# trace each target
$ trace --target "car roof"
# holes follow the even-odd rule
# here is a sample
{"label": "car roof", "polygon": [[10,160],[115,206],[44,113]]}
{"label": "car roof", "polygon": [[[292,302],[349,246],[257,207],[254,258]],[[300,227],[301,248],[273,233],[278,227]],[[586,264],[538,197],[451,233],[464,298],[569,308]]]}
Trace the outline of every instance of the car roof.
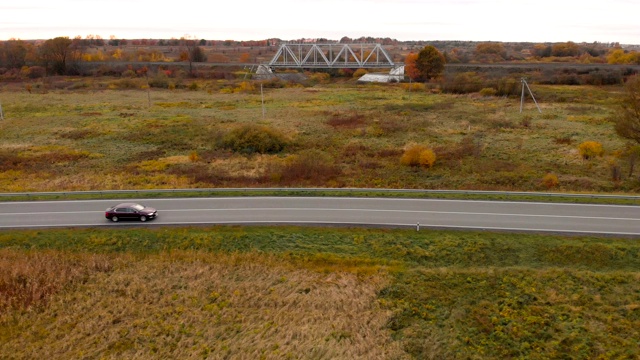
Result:
{"label": "car roof", "polygon": [[131,202],[127,202],[129,203],[122,203],[115,206],[117,208],[126,207],[130,207],[140,205],[140,204],[135,203]]}

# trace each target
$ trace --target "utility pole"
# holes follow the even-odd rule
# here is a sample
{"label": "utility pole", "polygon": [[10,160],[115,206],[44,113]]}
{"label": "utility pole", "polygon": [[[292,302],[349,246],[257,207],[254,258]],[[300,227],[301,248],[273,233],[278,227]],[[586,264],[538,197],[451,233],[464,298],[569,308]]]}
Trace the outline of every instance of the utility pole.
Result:
{"label": "utility pole", "polygon": [[265,116],[265,112],[264,99],[263,90],[263,86],[262,84],[260,85],[261,93],[262,111],[262,117],[264,120]]}
{"label": "utility pole", "polygon": [[521,78],[522,87],[521,100],[520,113],[522,113],[525,93],[525,85],[529,92],[540,114],[541,110],[527,82],[525,78]]}

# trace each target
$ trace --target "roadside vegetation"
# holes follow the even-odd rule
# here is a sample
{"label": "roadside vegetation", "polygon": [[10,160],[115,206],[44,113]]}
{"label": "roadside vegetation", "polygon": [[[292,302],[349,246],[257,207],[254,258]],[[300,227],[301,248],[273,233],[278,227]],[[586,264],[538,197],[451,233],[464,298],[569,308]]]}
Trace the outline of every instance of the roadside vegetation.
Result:
{"label": "roadside vegetation", "polygon": [[0,90],[4,119],[0,123],[0,187],[4,192],[217,187],[325,187],[494,190],[635,193],[640,187],[636,162],[639,146],[617,135],[614,126],[617,104],[625,90],[620,86],[531,85],[543,112],[539,113],[528,96],[521,114],[519,97],[484,96],[478,93],[450,94],[418,84],[359,85],[351,82],[265,88],[263,94],[254,91],[224,92],[229,87],[242,86],[243,82],[187,80],[195,89],[147,89],[144,82],[133,88],[120,88],[122,78],[62,78],[30,83],[1,83]]}
{"label": "roadside vegetation", "polygon": [[599,359],[640,357],[638,342],[640,335],[640,247],[635,240],[607,238],[465,232],[358,229],[323,229],[308,227],[216,227],[108,230],[94,229],[1,232],[0,242],[0,358],[26,359],[45,355],[52,358],[102,357],[111,358],[227,358],[329,358],[333,359],[560,358]]}

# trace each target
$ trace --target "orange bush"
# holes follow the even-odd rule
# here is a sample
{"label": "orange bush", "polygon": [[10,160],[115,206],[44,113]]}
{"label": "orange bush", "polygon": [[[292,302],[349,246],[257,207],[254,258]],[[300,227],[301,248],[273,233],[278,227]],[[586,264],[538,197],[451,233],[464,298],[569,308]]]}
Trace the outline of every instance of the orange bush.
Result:
{"label": "orange bush", "polygon": [[435,152],[432,150],[427,148],[427,149],[422,150],[419,155],[419,164],[424,167],[428,167],[428,168],[432,167],[435,162],[436,158]]}
{"label": "orange bush", "polygon": [[416,167],[417,166],[432,167],[435,162],[436,158],[435,152],[431,149],[423,145],[418,144],[414,144],[407,147],[400,160],[401,165]]}
{"label": "orange bush", "polygon": [[579,145],[579,150],[580,154],[584,159],[588,160],[594,157],[603,155],[604,151],[601,143],[593,141],[585,141]]}
{"label": "orange bush", "polygon": [[548,173],[543,177],[542,182],[543,186],[544,186],[548,189],[554,188],[558,186],[559,182],[557,175],[556,175],[552,173]]}

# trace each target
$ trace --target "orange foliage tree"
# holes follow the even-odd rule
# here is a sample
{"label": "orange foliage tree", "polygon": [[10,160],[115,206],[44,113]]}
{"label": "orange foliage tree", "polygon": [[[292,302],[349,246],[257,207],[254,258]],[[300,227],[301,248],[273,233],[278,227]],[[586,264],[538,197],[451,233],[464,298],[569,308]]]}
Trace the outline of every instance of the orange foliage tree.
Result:
{"label": "orange foliage tree", "polygon": [[250,60],[250,54],[248,53],[241,53],[240,56],[239,61],[243,63],[248,63]]}
{"label": "orange foliage tree", "polygon": [[438,77],[444,70],[444,66],[446,62],[444,55],[433,46],[429,45],[422,49],[417,55],[410,53],[405,60],[405,71],[412,80],[419,81],[426,81]]}
{"label": "orange foliage tree", "polygon": [[416,62],[419,55],[414,53],[410,53],[406,56],[405,61],[405,72],[409,77],[411,80],[415,80],[419,78],[419,72],[416,66]]}

